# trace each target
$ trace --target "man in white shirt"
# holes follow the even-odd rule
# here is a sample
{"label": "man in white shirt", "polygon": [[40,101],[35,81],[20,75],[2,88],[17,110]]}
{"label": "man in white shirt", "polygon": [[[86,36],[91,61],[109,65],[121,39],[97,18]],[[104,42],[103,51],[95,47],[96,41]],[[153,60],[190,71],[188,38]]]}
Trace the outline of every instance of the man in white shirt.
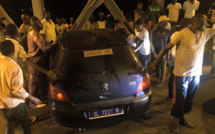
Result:
{"label": "man in white shirt", "polygon": [[55,25],[54,23],[51,19],[51,17],[50,12],[45,11],[44,14],[44,18],[41,22],[43,25],[43,30],[40,31],[41,34],[43,34],[47,42],[51,43],[55,41],[56,39]]}
{"label": "man in white shirt", "polygon": [[27,34],[31,29],[30,20],[30,16],[27,14],[23,14],[22,13],[21,18],[23,22],[19,28],[19,32],[21,36],[26,35],[27,35]]}
{"label": "man in white shirt", "polygon": [[63,24],[61,18],[56,18],[57,25],[56,23],[55,28],[57,32],[57,34],[62,34],[64,31],[65,33],[67,28],[65,24]]}
{"label": "man in white shirt", "polygon": [[185,1],[183,5],[183,9],[185,13],[184,14],[184,18],[192,18],[195,14],[196,10],[198,10],[200,3],[199,1],[195,0],[189,0]]}
{"label": "man in white shirt", "polygon": [[181,13],[182,6],[181,4],[176,1],[178,0],[172,0],[172,3],[168,4],[168,7],[167,5],[166,10],[170,11],[169,12],[168,16],[169,20],[171,23],[171,30],[173,34],[176,30],[176,26],[178,21],[178,19]]}
{"label": "man in white shirt", "polygon": [[24,49],[19,43],[17,40],[18,36],[18,32],[17,27],[13,24],[11,23],[7,25],[6,26],[5,30],[7,35],[6,38],[6,40],[8,40],[12,41],[13,45],[14,43],[15,49],[14,55],[13,57],[14,61],[16,61],[17,62],[19,66],[23,67],[24,65],[24,63],[27,57],[27,54]]}
{"label": "man in white shirt", "polygon": [[179,46],[176,52],[175,67],[173,72],[175,76],[173,103],[171,114],[174,118],[172,122],[169,124],[169,128],[171,131],[176,133],[179,132],[179,124],[183,125],[189,128],[194,128],[195,126],[193,123],[189,122],[184,118],[184,114],[191,112],[193,99],[197,90],[199,86],[199,80],[202,73],[202,67],[204,51],[205,44],[215,33],[215,29],[206,29],[207,23],[207,16],[201,14],[197,14],[192,18],[192,22],[190,27],[184,29],[179,32],[172,38],[170,42],[159,54],[156,60],[153,61],[151,65],[149,65],[148,69],[152,69],[156,64],[175,44],[179,43]]}
{"label": "man in white shirt", "polygon": [[41,101],[33,96],[29,95],[23,87],[23,73],[19,65],[13,60],[14,48],[15,48],[13,44],[10,40],[5,40],[1,42],[0,47],[0,53],[1,51],[2,55],[0,58],[0,107],[0,111],[4,112],[5,117],[8,122],[6,132],[4,133],[13,134],[15,133],[15,128],[19,125],[21,125],[24,134],[31,134],[30,123],[29,117],[28,115],[28,111],[27,107],[25,103],[25,99],[29,99],[35,103],[36,105],[41,103]]}
{"label": "man in white shirt", "polygon": [[137,38],[139,47],[136,50],[135,48],[135,52],[139,51],[138,56],[140,61],[145,68],[146,68],[150,60],[150,47],[149,34],[147,30],[143,27],[143,21],[141,20],[137,20],[135,23],[135,34]]}

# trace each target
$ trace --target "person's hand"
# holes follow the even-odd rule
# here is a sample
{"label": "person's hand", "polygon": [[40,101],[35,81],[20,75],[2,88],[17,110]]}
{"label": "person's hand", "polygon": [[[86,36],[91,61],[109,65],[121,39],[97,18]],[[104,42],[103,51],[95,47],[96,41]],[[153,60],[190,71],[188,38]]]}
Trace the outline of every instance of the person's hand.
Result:
{"label": "person's hand", "polygon": [[56,37],[56,42],[57,42],[62,39],[62,34],[58,34]]}
{"label": "person's hand", "polygon": [[154,51],[153,54],[156,59],[157,57],[157,55]]}
{"label": "person's hand", "polygon": [[54,71],[53,70],[49,70],[47,74],[48,78],[52,79],[53,78],[56,76]]}
{"label": "person's hand", "polygon": [[28,99],[29,98],[35,105],[41,104],[42,103],[41,100],[33,96],[29,95]]}
{"label": "person's hand", "polygon": [[153,62],[152,63],[148,65],[146,69],[149,73],[153,72],[153,70],[156,64],[157,63]]}
{"label": "person's hand", "polygon": [[62,38],[62,34],[58,34],[56,37],[56,40],[51,44],[53,45],[57,44]]}

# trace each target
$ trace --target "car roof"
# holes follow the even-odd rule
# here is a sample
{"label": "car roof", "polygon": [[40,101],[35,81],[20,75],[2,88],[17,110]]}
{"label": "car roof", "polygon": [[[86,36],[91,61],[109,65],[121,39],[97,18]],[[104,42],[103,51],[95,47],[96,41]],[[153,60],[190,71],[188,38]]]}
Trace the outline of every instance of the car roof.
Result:
{"label": "car roof", "polygon": [[107,45],[105,46],[121,45],[128,44],[124,36],[117,31],[112,29],[94,29],[92,30],[81,30],[65,32],[63,35],[63,39],[62,44],[63,42],[63,47],[68,50],[89,48],[94,45]]}

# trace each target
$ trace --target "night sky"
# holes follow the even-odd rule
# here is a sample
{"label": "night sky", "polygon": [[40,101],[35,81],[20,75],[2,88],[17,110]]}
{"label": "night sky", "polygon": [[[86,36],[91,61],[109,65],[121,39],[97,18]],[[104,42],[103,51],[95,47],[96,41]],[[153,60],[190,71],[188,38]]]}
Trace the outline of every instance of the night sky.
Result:
{"label": "night sky", "polygon": [[[71,16],[77,18],[87,2],[87,0],[44,0],[45,5],[45,9],[51,12],[52,18],[54,22],[56,17],[63,17],[67,19],[67,22]],[[31,0],[0,0],[0,3],[6,11],[8,13],[18,26],[21,24],[21,19],[20,17],[22,13],[26,13],[30,15],[31,16],[33,15],[31,3]],[[128,14],[133,15],[133,11],[136,7],[136,3],[140,1],[143,2],[144,6],[143,7],[145,11],[148,5],[148,0],[115,0],[121,10]],[[207,13],[208,8],[209,8],[212,3],[213,0],[199,0],[200,2],[200,7],[198,12],[203,13]],[[100,11],[104,11],[107,15],[108,11],[107,8],[103,5],[96,10],[94,14],[97,16]],[[172,1],[170,0],[166,0],[166,5],[170,3]],[[178,0],[178,2],[182,3],[186,0]]]}

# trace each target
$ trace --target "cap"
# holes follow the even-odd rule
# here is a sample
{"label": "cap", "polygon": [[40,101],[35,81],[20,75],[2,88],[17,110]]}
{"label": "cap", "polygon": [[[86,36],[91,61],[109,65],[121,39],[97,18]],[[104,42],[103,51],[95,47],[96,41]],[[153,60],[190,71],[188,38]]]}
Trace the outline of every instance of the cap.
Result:
{"label": "cap", "polygon": [[165,15],[161,15],[163,16],[160,16],[158,21],[159,23],[163,21],[168,21],[170,19]]}

